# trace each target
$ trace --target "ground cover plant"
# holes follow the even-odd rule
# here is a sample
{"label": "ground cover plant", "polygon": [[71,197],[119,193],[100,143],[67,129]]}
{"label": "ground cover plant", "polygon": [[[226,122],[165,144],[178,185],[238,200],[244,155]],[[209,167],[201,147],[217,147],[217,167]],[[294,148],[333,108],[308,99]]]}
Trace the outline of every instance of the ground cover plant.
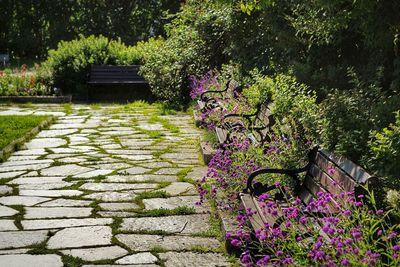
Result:
{"label": "ground cover plant", "polygon": [[28,133],[35,127],[48,118],[48,116],[44,116],[22,115],[24,116],[16,115],[5,115],[0,117],[0,151],[6,146],[17,139],[23,137]]}

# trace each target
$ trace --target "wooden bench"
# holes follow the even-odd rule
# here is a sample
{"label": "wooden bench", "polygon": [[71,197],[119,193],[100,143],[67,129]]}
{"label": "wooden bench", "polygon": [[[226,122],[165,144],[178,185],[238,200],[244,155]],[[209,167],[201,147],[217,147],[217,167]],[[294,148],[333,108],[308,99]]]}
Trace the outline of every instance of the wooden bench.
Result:
{"label": "wooden bench", "polygon": [[146,85],[149,83],[142,76],[138,74],[139,69],[139,65],[116,66],[110,65],[92,65],[89,76],[88,84],[91,85],[133,85],[138,84],[138,85],[142,84]]}
{"label": "wooden bench", "polygon": [[[243,207],[257,212],[250,218],[250,222],[254,231],[265,229],[266,223],[275,227],[279,226],[280,220],[276,217],[263,210],[261,203],[258,200],[258,196],[268,192],[269,195],[271,191],[276,190],[276,185],[264,185],[259,182],[253,183],[254,179],[261,174],[278,174],[287,175],[294,179],[296,185],[294,191],[294,197],[299,197],[305,207],[311,200],[316,199],[317,193],[321,191],[338,194],[341,192],[355,191],[357,196],[365,191],[362,185],[369,184],[369,188],[376,186],[377,178],[367,173],[364,169],[343,157],[336,156],[333,153],[323,149],[315,148],[309,154],[309,162],[304,168],[291,170],[277,169],[260,169],[254,172],[249,175],[246,188],[240,197]],[[282,198],[278,197],[274,200],[280,205],[284,205]],[[299,174],[305,173],[304,181],[300,182]]]}
{"label": "wooden bench", "polygon": [[216,134],[220,145],[227,144],[231,143],[235,138],[247,138],[251,141],[253,145],[258,146],[263,146],[269,139],[269,134],[274,123],[274,120],[271,112],[269,103],[263,103],[258,105],[255,112],[250,114],[236,114],[234,113],[225,115],[224,118],[223,123],[215,128]]}
{"label": "wooden bench", "polygon": [[[220,101],[223,100],[233,99],[236,97],[236,93],[240,91],[240,86],[238,82],[232,79],[226,83],[225,89],[221,90],[210,90],[203,92],[200,96],[199,100],[198,101],[197,100],[199,109],[201,112],[205,112],[207,110],[211,110],[215,108],[223,108],[223,103]],[[221,100],[219,100],[215,98],[216,96],[220,99]]]}

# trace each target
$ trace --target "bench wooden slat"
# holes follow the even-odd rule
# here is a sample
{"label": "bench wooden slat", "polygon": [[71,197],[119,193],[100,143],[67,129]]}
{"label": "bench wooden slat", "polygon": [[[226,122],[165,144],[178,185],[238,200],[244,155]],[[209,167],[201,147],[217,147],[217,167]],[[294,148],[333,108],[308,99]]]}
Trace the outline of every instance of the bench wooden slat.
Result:
{"label": "bench wooden slat", "polygon": [[140,66],[136,65],[124,66],[96,65],[92,65],[91,68],[88,84],[95,85],[108,85],[139,84],[148,84],[144,78],[138,74],[138,71]]}
{"label": "bench wooden slat", "polygon": [[[311,161],[307,166],[308,166],[304,180],[298,192],[294,197],[299,197],[305,206],[316,199],[318,192],[327,192],[337,194],[354,190],[374,177],[368,174],[364,169],[343,157],[339,157],[328,151],[324,150],[318,150],[314,149],[309,157]],[[259,212],[250,218],[251,224],[255,230],[263,229],[260,222],[267,222],[277,218],[266,212]],[[242,203],[246,202],[245,206],[250,207],[254,210],[259,211],[264,204],[258,202],[257,197],[247,193],[242,193],[241,196]],[[332,201],[323,212],[330,214],[334,214],[338,212],[336,201]],[[258,171],[257,176],[263,172]],[[321,226],[315,225],[316,229]]]}
{"label": "bench wooden slat", "polygon": [[[336,164],[319,151],[316,155],[315,160],[315,164],[328,175],[338,184],[346,191],[349,191],[354,190],[355,186],[356,188],[357,183],[355,180],[355,178],[349,175],[341,168]],[[331,171],[331,173],[328,172],[329,168]]]}
{"label": "bench wooden slat", "polygon": [[346,190],[342,187],[333,179],[327,174],[314,164],[310,167],[310,173],[315,181],[320,183],[320,184],[326,191],[337,194]]}
{"label": "bench wooden slat", "polygon": [[369,174],[361,167],[352,162],[344,157],[340,156],[338,156],[327,150],[321,148],[320,153],[322,154],[331,161],[332,161],[351,177],[354,180],[358,183],[365,183],[373,176]]}

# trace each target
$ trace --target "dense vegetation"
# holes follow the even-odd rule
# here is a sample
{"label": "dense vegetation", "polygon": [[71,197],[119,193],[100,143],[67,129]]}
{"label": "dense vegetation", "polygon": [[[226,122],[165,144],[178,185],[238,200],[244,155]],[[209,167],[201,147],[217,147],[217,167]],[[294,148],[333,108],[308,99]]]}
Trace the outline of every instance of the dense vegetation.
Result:
{"label": "dense vegetation", "polygon": [[15,56],[23,57],[46,56],[48,49],[55,48],[60,40],[71,40],[76,38],[81,34],[86,36],[93,35],[103,35],[112,39],[119,39],[128,44],[134,44],[140,40],[145,40],[154,35],[163,34],[163,25],[169,21],[169,15],[174,13],[179,9],[180,1],[162,0],[111,1],[103,0],[56,1],[52,0],[31,1],[21,0],[17,1],[11,0],[1,0],[0,33],[0,52],[7,52]]}

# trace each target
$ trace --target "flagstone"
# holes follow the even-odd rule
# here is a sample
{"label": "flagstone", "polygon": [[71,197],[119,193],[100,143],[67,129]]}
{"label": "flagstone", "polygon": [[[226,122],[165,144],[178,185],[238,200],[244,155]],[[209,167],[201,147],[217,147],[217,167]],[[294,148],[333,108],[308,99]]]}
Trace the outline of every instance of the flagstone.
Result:
{"label": "flagstone", "polygon": [[205,253],[183,252],[168,252],[164,253],[159,253],[160,258],[164,261],[164,265],[167,267],[181,267],[188,266],[188,263],[195,263],[195,267],[204,267],[217,266],[219,267],[230,266],[230,264],[222,254],[212,253]]}
{"label": "flagstone", "polygon": [[12,220],[0,220],[0,231],[14,231],[18,230],[18,229],[14,223],[14,221]]}
{"label": "flagstone", "polygon": [[22,184],[17,187],[21,190],[44,190],[61,189],[65,187],[68,187],[73,185],[73,183],[65,182],[61,182],[57,183],[46,183],[26,184]]}
{"label": "flagstone", "polygon": [[1,185],[0,188],[0,195],[12,194],[11,193],[13,192],[13,188],[5,185]]}
{"label": "flagstone", "polygon": [[32,149],[20,150],[16,152],[13,153],[14,156],[25,156],[36,155],[40,156],[45,155],[48,153],[42,148],[38,148],[36,149]]}
{"label": "flagstone", "polygon": [[99,176],[104,176],[112,173],[114,171],[112,170],[95,170],[91,171],[75,175],[73,178],[91,178]]}
{"label": "flagstone", "polygon": [[63,139],[59,138],[38,138],[34,139],[24,145],[27,149],[35,149],[48,148],[52,148],[62,146],[67,144],[67,141]]}
{"label": "flagstone", "polygon": [[152,251],[156,248],[160,248],[169,251],[173,250],[174,251],[190,250],[192,248],[197,248],[202,247],[209,250],[218,248],[221,245],[217,239],[200,237],[180,236],[165,236],[155,235],[133,234],[118,234],[116,236],[117,240],[124,244],[132,250],[138,252]]}
{"label": "flagstone", "polygon": [[131,190],[150,189],[154,189],[158,187],[158,185],[157,184],[145,183],[137,183],[133,184],[121,183],[85,183],[79,188],[82,189],[94,191],[110,191]]}
{"label": "flagstone", "polygon": [[117,264],[133,264],[138,265],[156,263],[158,260],[159,259],[152,254],[148,252],[143,252],[145,253],[139,253],[127,256],[124,257],[116,261]]}
{"label": "flagstone", "polygon": [[69,135],[73,133],[77,132],[77,129],[62,129],[60,130],[44,130],[40,132],[37,136],[37,137],[41,138],[42,137],[56,137],[60,136]]}
{"label": "flagstone", "polygon": [[1,255],[0,258],[0,266],[15,267],[17,267],[28,266],[27,264],[28,262],[30,267],[42,267],[46,266],[57,267],[62,267],[63,263],[61,259],[61,256],[53,254],[43,255],[16,254],[14,255]]}
{"label": "flagstone", "polygon": [[47,238],[47,231],[11,231],[9,232],[0,232],[0,249],[11,248],[20,248],[30,246],[45,241]]}
{"label": "flagstone", "polygon": [[164,175],[142,174],[144,175],[116,175],[110,176],[105,179],[105,181],[110,182],[152,182],[150,181],[159,182],[173,182],[177,181],[177,176],[165,175]]}
{"label": "flagstone", "polygon": [[0,203],[4,205],[16,205],[31,206],[47,201],[52,199],[50,198],[40,197],[26,196],[6,196],[0,198]]}
{"label": "flagstone", "polygon": [[91,246],[111,245],[111,240],[112,236],[111,227],[107,226],[87,226],[89,227],[84,227],[68,228],[61,230],[49,239],[48,244],[48,249],[76,248],[79,248]]}
{"label": "flagstone", "polygon": [[95,261],[118,258],[124,256],[128,254],[128,251],[118,246],[110,246],[106,247],[99,247],[93,248],[79,249],[61,250],[61,253],[66,255],[70,255],[74,257],[78,257],[84,260],[85,261]]}
{"label": "flagstone", "polygon": [[164,209],[173,209],[181,207],[195,208],[193,209],[198,213],[208,212],[209,210],[209,205],[204,204],[200,206],[195,204],[200,201],[200,197],[198,196],[181,196],[181,197],[159,198],[144,199],[143,202],[144,205],[146,210],[159,209],[163,208]]}
{"label": "flagstone", "polygon": [[19,193],[19,195],[26,196],[35,196],[52,197],[71,196],[78,196],[83,194],[83,192],[78,190],[20,190]]}
{"label": "flagstone", "polygon": [[133,200],[137,195],[133,192],[101,192],[97,193],[93,193],[88,195],[83,196],[83,198],[89,199],[93,199],[100,200],[108,202],[115,201],[126,201]]}
{"label": "flagstone", "polygon": [[19,213],[20,212],[16,210],[5,206],[0,206],[0,217],[5,217],[12,216]]}
{"label": "flagstone", "polygon": [[67,218],[82,217],[86,217],[90,216],[92,209],[93,208],[79,207],[28,207],[25,209],[25,213],[24,217],[27,219],[52,218]]}
{"label": "flagstone", "polygon": [[128,218],[124,219],[120,227],[122,230],[135,232],[148,231],[162,231],[171,234],[197,234],[206,231],[210,228],[210,216],[207,214],[197,214],[193,215],[172,216],[160,217],[152,217],[132,218]]}
{"label": "flagstone", "polygon": [[133,203],[125,203],[117,202],[115,203],[100,203],[99,205],[102,209],[110,211],[119,211],[136,209],[140,208],[137,204]]}
{"label": "flagstone", "polygon": [[68,165],[57,166],[42,170],[41,173],[44,176],[64,176],[75,175],[91,171],[93,169],[73,164],[70,164]]}
{"label": "flagstone", "polygon": [[13,178],[25,173],[25,171],[10,171],[8,172],[0,173],[0,179],[2,179]]}
{"label": "flagstone", "polygon": [[8,184],[37,184],[56,183],[62,183],[64,178],[64,177],[25,177],[23,178],[19,178],[11,180]]}
{"label": "flagstone", "polygon": [[59,198],[61,199],[57,199],[39,204],[36,206],[45,207],[83,207],[88,206],[93,202],[91,201],[83,200],[65,199]]}
{"label": "flagstone", "polygon": [[164,191],[169,195],[173,196],[182,195],[196,195],[197,193],[197,191],[193,184],[188,183],[184,182],[174,182],[169,185],[165,187],[160,189],[160,191]]}
{"label": "flagstone", "polygon": [[81,218],[77,219],[53,219],[31,220],[25,220],[21,221],[24,230],[29,230],[46,229],[61,228],[74,227],[87,226],[110,225],[114,221],[110,218]]}

